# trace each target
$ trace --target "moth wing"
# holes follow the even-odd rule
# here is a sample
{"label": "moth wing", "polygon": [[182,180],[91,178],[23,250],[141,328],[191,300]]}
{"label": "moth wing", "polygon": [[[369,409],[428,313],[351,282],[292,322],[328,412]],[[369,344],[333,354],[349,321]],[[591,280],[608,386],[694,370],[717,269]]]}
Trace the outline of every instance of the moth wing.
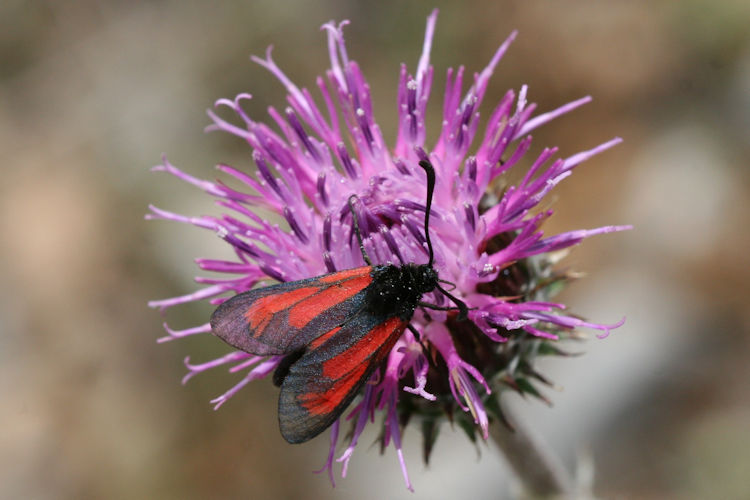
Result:
{"label": "moth wing", "polygon": [[237,349],[256,355],[273,355],[284,354],[301,349],[319,336],[344,323],[361,309],[364,302],[364,290],[372,282],[371,267],[366,266],[302,280],[255,289],[237,295],[222,303],[213,313],[210,320],[212,333]]}
{"label": "moth wing", "polygon": [[398,317],[382,317],[362,312],[340,327],[334,328],[311,343],[305,353],[292,365],[282,383],[279,401],[279,421],[282,435],[290,443],[302,443],[321,433],[341,415],[373,372],[386,357],[409,323]]}

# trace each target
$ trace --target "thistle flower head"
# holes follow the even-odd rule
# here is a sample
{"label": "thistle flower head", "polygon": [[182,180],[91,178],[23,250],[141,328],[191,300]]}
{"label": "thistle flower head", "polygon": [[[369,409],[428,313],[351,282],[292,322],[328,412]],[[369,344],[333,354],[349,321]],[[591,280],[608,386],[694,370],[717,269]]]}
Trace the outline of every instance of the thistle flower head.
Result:
{"label": "thistle flower head", "polygon": [[[451,293],[469,306],[468,321],[459,321],[454,311],[417,310],[411,322],[416,334],[407,329],[350,409],[331,428],[331,451],[324,468],[332,477],[334,461],[343,463],[343,476],[363,429],[382,412],[381,445],[395,445],[407,486],[411,489],[401,448],[401,433],[412,416],[422,417],[426,459],[432,447],[441,416],[455,420],[474,440],[476,432],[487,440],[489,421],[502,418],[497,394],[502,387],[542,397],[534,384],[547,381],[533,369],[536,356],[560,352],[555,343],[580,328],[598,329],[603,337],[619,325],[594,324],[564,313],[564,305],[549,301],[550,292],[569,277],[553,269],[550,253],[576,245],[589,236],[628,228],[611,226],[546,236],[540,228],[553,211],[539,208],[541,200],[582,162],[620,142],[618,138],[570,157],[558,157],[556,148],[545,149],[537,157],[528,159],[532,130],[590,101],[588,96],[549,112],[535,115],[536,105],[527,101],[527,87],[508,91],[492,109],[484,131],[479,130],[479,117],[489,79],[517,33],[512,33],[466,88],[464,68],[447,70],[442,125],[436,144],[427,146],[425,114],[433,84],[433,68],[429,60],[437,12],[429,15],[422,55],[413,73],[403,64],[398,79],[398,132],[394,146],[390,149],[376,120],[369,87],[357,63],[348,57],[341,24],[326,23],[330,69],[315,81],[323,103],[320,107],[308,89],[297,87],[273,61],[270,48],[264,58],[252,58],[280,81],[288,93],[285,109],[268,109],[274,128],[249,116],[242,106],[249,94],[216,101],[216,108],[229,108],[237,117],[230,121],[209,110],[213,123],[207,129],[227,132],[246,141],[252,151],[253,169],[219,165],[221,173],[236,180],[243,188],[197,179],[165,160],[157,168],[192,184],[214,197],[224,215],[189,217],[152,207],[148,218],[180,221],[213,231],[234,249],[234,260],[197,259],[199,268],[226,274],[220,278],[197,278],[204,288],[183,296],[149,303],[160,310],[199,299],[219,304],[234,294],[277,281],[292,281],[364,265],[353,227],[355,216],[367,253],[375,264],[427,263],[425,232],[425,180],[418,161],[427,160],[435,167],[437,179],[430,221],[430,235],[434,250],[434,267],[441,279],[451,283]],[[185,381],[197,374],[223,365],[242,377],[234,387],[212,401],[217,409],[251,381],[271,374],[283,358],[233,351],[217,359],[196,365],[187,360]],[[166,340],[210,332],[209,322],[186,330],[167,329]],[[501,190],[496,187],[507,171],[528,165],[520,181]],[[352,426],[344,453],[335,458],[340,424]],[[427,293],[422,299],[437,306],[451,306],[442,293]],[[278,214],[287,224],[274,224],[257,213],[258,208]]]}

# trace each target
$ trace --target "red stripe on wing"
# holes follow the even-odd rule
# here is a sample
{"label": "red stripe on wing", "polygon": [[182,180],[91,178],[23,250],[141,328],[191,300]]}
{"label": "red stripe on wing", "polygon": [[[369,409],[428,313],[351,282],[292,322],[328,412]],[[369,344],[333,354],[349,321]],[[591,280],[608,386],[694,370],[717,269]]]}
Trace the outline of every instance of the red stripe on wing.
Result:
{"label": "red stripe on wing", "polygon": [[336,383],[323,393],[309,393],[303,394],[298,397],[298,401],[307,411],[310,415],[315,416],[328,415],[333,413],[341,404],[365,375],[368,367],[366,364],[360,364],[351,372],[336,381]]}
{"label": "red stripe on wing", "polygon": [[212,332],[229,344],[248,353],[261,355],[284,354],[300,349],[326,333],[348,321],[361,307],[364,298],[363,291],[372,283],[371,266],[365,266],[307,279],[254,289],[234,296],[219,306],[211,317]]}
{"label": "red stripe on wing", "polygon": [[[328,360],[323,363],[323,377],[334,380],[341,379],[347,374],[357,369],[357,367],[366,363],[373,354],[374,350],[387,343],[391,335],[400,329],[401,333],[405,327],[404,321],[397,317],[392,317],[381,323],[373,328],[365,335],[359,339],[342,353]],[[393,342],[398,338],[396,337]]]}
{"label": "red stripe on wing", "polygon": [[371,266],[365,266],[356,268],[340,271],[326,275],[321,276],[318,280],[322,283],[333,283],[340,282],[347,279],[359,277],[363,275],[367,275],[371,272],[372,268]]}
{"label": "red stripe on wing", "polygon": [[289,309],[288,318],[289,325],[296,328],[302,328],[319,315],[334,304],[342,302],[357,294],[369,285],[372,281],[370,274],[370,268],[360,268],[364,274],[352,275],[348,275],[343,279],[332,283],[326,288],[321,289],[318,293],[302,300]]}
{"label": "red stripe on wing", "polygon": [[260,335],[276,313],[280,312],[293,306],[299,302],[314,295],[320,291],[319,286],[307,286],[303,288],[292,289],[257,299],[246,311],[244,315],[247,320],[248,325],[255,330],[254,335],[256,338]]}
{"label": "red stripe on wing", "polygon": [[328,340],[332,337],[337,333],[338,333],[341,327],[337,327],[320,336],[311,342],[308,347],[309,351],[317,348]]}
{"label": "red stripe on wing", "polygon": [[281,386],[279,405],[279,422],[282,434],[286,440],[292,443],[300,443],[315,437],[340,416],[372,373],[388,355],[409,322],[395,316],[391,317],[375,315],[363,310],[339,328],[333,328],[309,344],[308,348],[300,358],[292,364]]}
{"label": "red stripe on wing", "polygon": [[[347,398],[360,387],[364,380],[387,355],[405,328],[408,323],[397,317],[392,317],[376,325],[353,343],[344,351],[328,359],[322,363],[322,377],[317,381],[315,390],[301,394],[297,398],[299,404],[306,409],[311,416],[324,416],[336,412],[345,402]],[[327,340],[340,330],[336,329],[324,336]],[[326,341],[321,341],[321,345]]]}

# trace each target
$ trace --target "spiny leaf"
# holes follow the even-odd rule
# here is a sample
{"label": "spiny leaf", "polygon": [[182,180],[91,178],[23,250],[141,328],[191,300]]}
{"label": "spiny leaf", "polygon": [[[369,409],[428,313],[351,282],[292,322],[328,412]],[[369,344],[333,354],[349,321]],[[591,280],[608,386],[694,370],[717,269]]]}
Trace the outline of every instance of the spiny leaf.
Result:
{"label": "spiny leaf", "polygon": [[516,379],[509,375],[507,375],[501,379],[500,378],[500,382],[510,387],[510,388],[523,395],[523,392],[519,386],[516,380]]}
{"label": "spiny leaf", "polygon": [[546,385],[551,387],[554,385],[552,381],[534,369],[532,365],[526,360],[523,360],[519,365],[519,371],[524,374],[541,382]]}
{"label": "spiny leaf", "polygon": [[512,431],[515,431],[514,427],[506,417],[503,411],[500,403],[500,399],[498,395],[499,390],[498,392],[493,392],[485,401],[485,407],[489,414],[495,418]]}
{"label": "spiny leaf", "polygon": [[472,442],[476,444],[476,426],[473,421],[474,420],[470,421],[461,414],[456,416],[455,421],[458,425],[467,435]]}
{"label": "spiny leaf", "polygon": [[429,459],[430,457],[439,433],[439,427],[437,419],[423,419],[421,427],[423,439],[423,458],[425,465],[429,465]]}
{"label": "spiny leaf", "polygon": [[534,386],[534,385],[525,378],[519,377],[515,379],[518,386],[523,393],[527,393],[543,401],[547,404],[551,406],[552,405],[551,401],[541,394]]}
{"label": "spiny leaf", "polygon": [[570,353],[561,349],[552,343],[550,342],[544,342],[538,347],[537,355],[543,356],[544,355],[552,355],[568,357],[577,356],[581,355],[581,353]]}

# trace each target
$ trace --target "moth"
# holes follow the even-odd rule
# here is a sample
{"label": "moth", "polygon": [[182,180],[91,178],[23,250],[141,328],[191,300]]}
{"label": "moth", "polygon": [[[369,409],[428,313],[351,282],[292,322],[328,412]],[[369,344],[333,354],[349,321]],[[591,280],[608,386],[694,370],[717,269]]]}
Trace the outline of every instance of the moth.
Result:
{"label": "moth", "polygon": [[[281,434],[289,443],[302,443],[318,435],[339,418],[372,374],[383,362],[405,329],[410,328],[418,336],[418,332],[409,325],[417,307],[459,311],[459,320],[466,317],[468,309],[464,303],[441,287],[437,271],[433,268],[434,254],[429,232],[429,220],[435,183],[435,170],[429,162],[420,160],[419,165],[425,170],[427,181],[424,228],[429,260],[424,264],[408,263],[401,265],[373,265],[365,250],[352,202],[354,197],[349,200],[355,233],[366,265],[306,279],[254,289],[237,295],[222,303],[210,317],[212,333],[233,347],[251,354],[265,356],[284,356],[273,376],[274,383],[280,387],[278,414]],[[455,303],[457,307],[442,307],[422,302],[423,295],[438,290]]]}

